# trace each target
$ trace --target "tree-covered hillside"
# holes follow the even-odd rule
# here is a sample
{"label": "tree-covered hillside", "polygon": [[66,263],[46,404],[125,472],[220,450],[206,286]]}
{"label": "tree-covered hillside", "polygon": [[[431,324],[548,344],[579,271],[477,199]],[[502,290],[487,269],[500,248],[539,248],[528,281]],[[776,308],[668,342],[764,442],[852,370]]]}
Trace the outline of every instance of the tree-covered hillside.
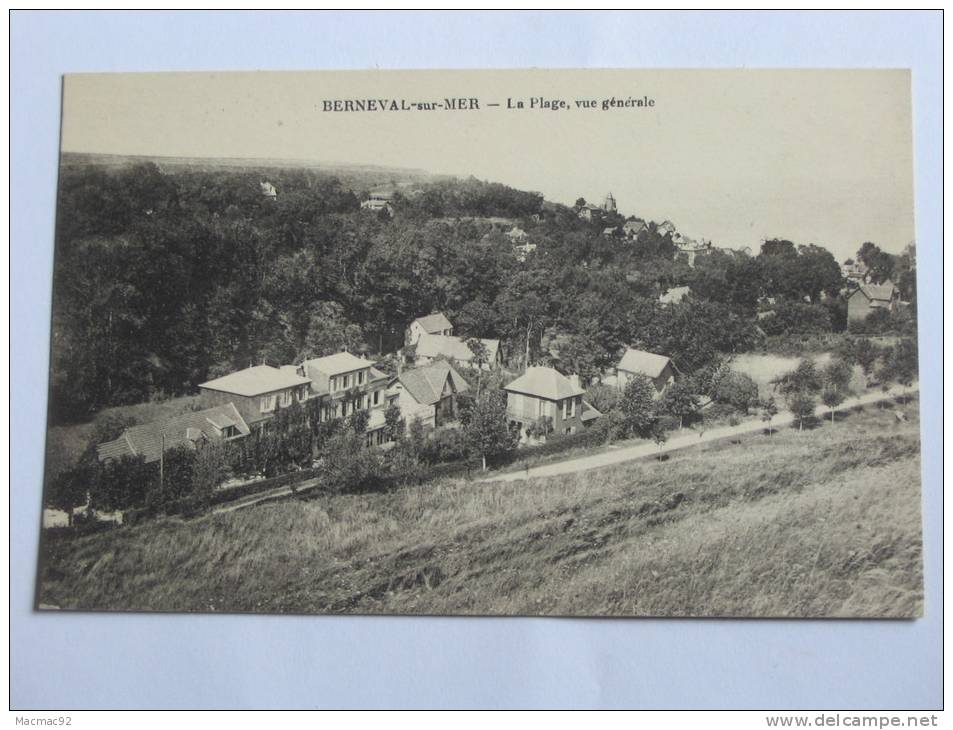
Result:
{"label": "tree-covered hillside", "polygon": [[[376,178],[366,176],[349,181],[320,170],[297,168],[262,170],[141,165],[65,165],[60,174],[54,283],[52,412],[56,420],[79,419],[106,406],[186,393],[204,380],[253,363],[285,364],[347,348],[383,352],[396,347],[404,327],[415,317],[440,309],[451,318],[459,335],[501,338],[508,363],[549,362],[585,376],[613,363],[621,346],[633,345],[670,355],[684,371],[707,364],[717,352],[744,350],[756,340],[755,312],[762,297],[771,296],[830,313],[822,326],[843,327],[840,273],[836,262],[825,249],[770,241],[757,256],[715,250],[688,267],[669,235],[661,235],[653,223],[633,241],[604,231],[625,221],[615,212],[593,222],[582,221],[572,208],[544,202],[542,195],[475,180],[376,177],[393,197],[393,215],[360,209]],[[661,305],[657,297],[671,286],[691,284],[694,295],[678,305]],[[518,257],[508,230],[521,228],[535,251]],[[263,180],[276,186],[275,200],[262,193]]]}

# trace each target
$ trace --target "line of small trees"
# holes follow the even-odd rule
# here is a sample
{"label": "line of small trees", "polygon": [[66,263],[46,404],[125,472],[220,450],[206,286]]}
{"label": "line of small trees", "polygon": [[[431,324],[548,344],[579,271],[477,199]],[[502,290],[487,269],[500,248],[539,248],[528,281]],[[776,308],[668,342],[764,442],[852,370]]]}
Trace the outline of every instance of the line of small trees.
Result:
{"label": "line of small trees", "polygon": [[799,431],[803,430],[804,422],[813,417],[819,401],[829,409],[831,421],[835,421],[836,408],[852,395],[851,382],[854,364],[860,366],[865,378],[865,387],[872,387],[874,378],[885,394],[893,384],[901,385],[904,389],[910,386],[917,377],[917,354],[916,343],[911,339],[901,339],[891,348],[882,348],[864,337],[856,340],[848,340],[834,359],[820,369],[811,358],[803,358],[794,369],[773,380],[774,387],[784,398],[787,406],[798,420]]}

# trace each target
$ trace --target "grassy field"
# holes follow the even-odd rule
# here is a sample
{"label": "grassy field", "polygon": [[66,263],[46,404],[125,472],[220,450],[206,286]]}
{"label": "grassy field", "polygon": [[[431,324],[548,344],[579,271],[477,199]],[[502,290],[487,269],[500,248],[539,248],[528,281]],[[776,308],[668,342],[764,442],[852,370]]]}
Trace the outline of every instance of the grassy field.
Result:
{"label": "grassy field", "polygon": [[171,519],[79,538],[60,537],[46,541],[39,602],[64,608],[208,611],[704,616],[853,616],[914,617],[922,612],[918,406],[904,405],[909,421],[900,423],[891,409],[870,408],[800,434],[790,431],[681,452],[666,462],[642,461],[559,478],[491,484],[448,481],[381,494],[340,496],[280,503],[190,520]]}

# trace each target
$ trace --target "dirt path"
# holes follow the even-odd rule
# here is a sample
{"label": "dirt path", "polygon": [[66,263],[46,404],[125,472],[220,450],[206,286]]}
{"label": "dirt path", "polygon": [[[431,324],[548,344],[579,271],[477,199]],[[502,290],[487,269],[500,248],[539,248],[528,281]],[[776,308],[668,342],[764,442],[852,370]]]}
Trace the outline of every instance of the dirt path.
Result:
{"label": "dirt path", "polygon": [[[501,474],[489,476],[479,481],[515,481],[529,478],[552,476],[584,471],[647,457],[656,457],[659,453],[659,448],[654,442],[645,442],[632,446],[614,448],[610,446],[608,451]],[[739,424],[673,436],[661,448],[662,454],[706,443],[762,431],[767,427],[761,420],[751,420]],[[858,397],[848,399],[836,409],[839,412],[903,395],[904,390],[896,387],[885,393],[879,391],[864,394]],[[792,424],[796,420],[793,413],[785,410],[780,412],[770,421],[773,429]],[[829,409],[825,406],[817,406],[816,415],[821,418],[829,418]],[[916,383],[905,391],[911,395],[918,387]]]}
{"label": "dirt path", "polygon": [[[293,494],[292,487],[287,485],[262,492],[256,493],[216,506],[211,510],[210,514],[226,513],[268,502],[283,499]],[[295,492],[300,493],[307,492],[316,487],[319,480],[314,478],[295,485]]]}

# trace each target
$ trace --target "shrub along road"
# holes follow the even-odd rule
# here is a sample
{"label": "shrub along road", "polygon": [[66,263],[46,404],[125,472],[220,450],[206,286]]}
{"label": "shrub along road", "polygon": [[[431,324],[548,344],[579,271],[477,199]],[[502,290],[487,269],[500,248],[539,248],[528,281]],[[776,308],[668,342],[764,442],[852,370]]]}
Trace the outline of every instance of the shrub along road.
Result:
{"label": "shrub along road", "polygon": [[[584,471],[647,457],[655,457],[660,453],[659,446],[652,442],[644,442],[635,445],[506,473],[488,476],[480,480],[485,482],[514,481],[536,477],[546,477]],[[728,426],[699,431],[689,431],[683,435],[676,435],[660,446],[663,454],[707,443],[762,431],[768,426],[761,420],[749,420],[734,426]],[[867,393],[844,401],[834,412],[840,412],[905,395],[911,395],[916,392],[918,386],[915,382],[910,388],[903,389],[895,387],[886,392],[880,391]],[[791,411],[781,410],[772,418],[770,426],[774,429],[795,423],[796,417]],[[818,406],[814,414],[821,419],[829,418],[829,409],[825,406]]]}

